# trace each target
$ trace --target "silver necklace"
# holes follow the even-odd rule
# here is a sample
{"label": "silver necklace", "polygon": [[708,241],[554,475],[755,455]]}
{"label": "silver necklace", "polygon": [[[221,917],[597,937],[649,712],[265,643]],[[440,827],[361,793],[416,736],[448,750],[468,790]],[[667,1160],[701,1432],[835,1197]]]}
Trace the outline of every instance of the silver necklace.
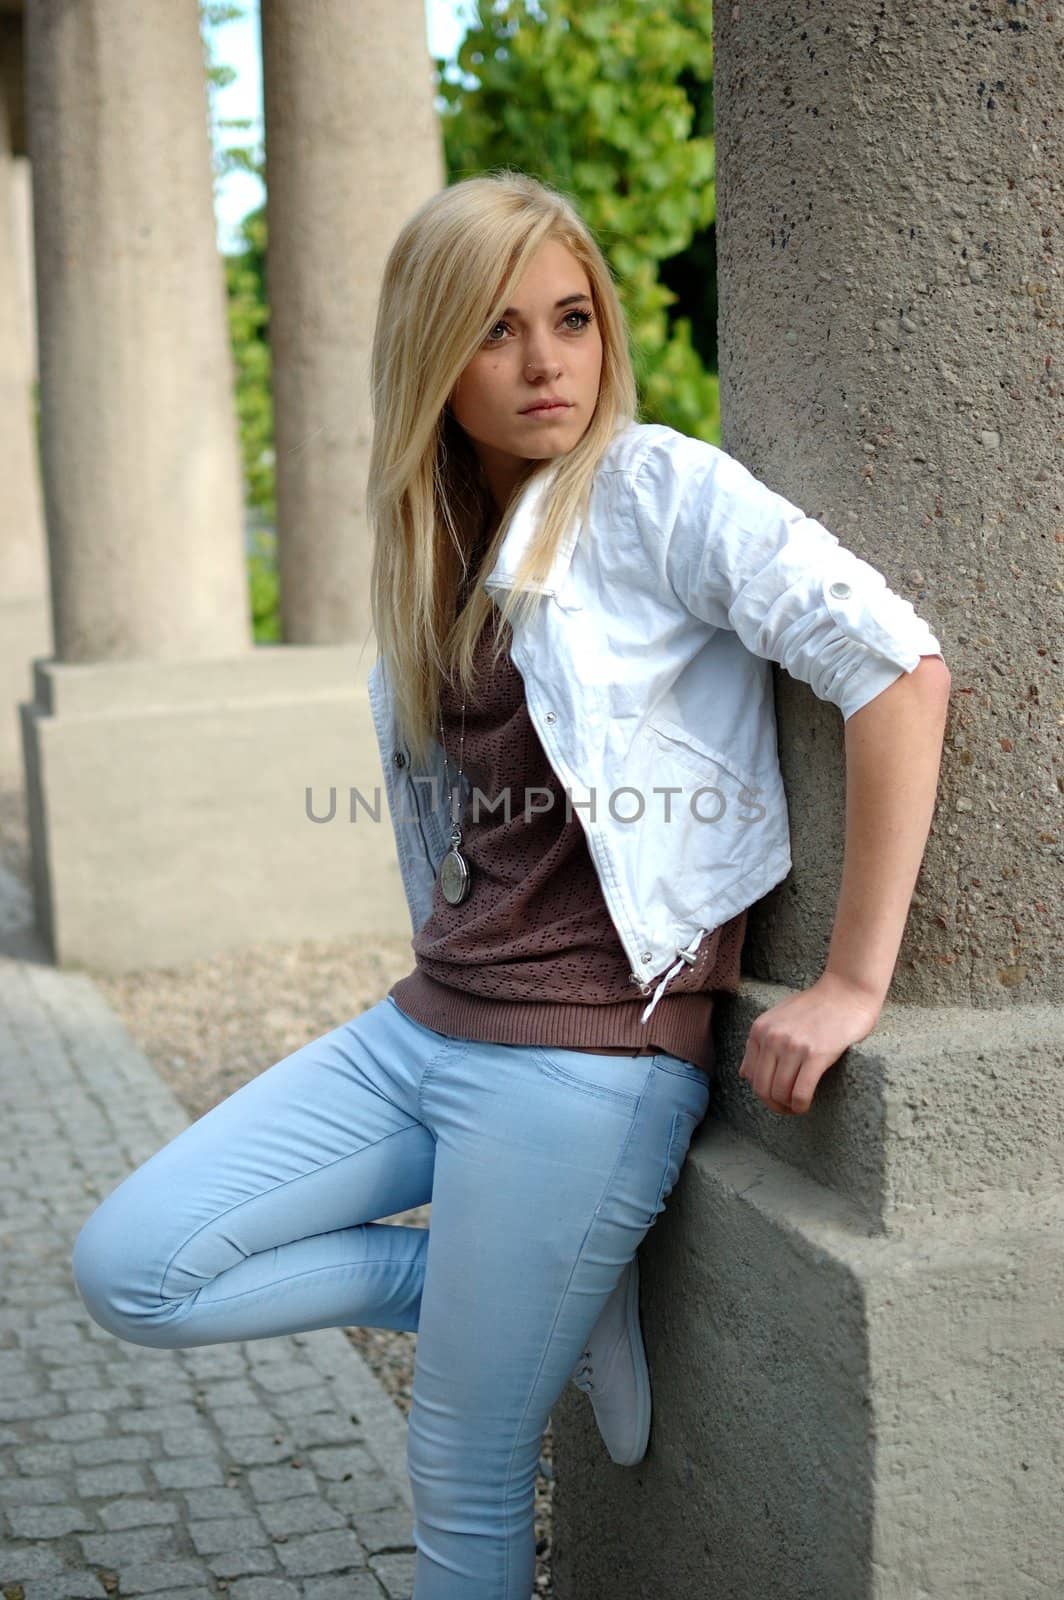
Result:
{"label": "silver necklace", "polygon": [[[442,894],[449,904],[457,905],[463,902],[469,894],[471,885],[471,867],[459,849],[462,839],[459,817],[461,798],[460,788],[464,758],[465,701],[463,701],[458,780],[454,787],[450,788],[451,800],[451,847],[444,857],[439,870],[438,877]],[[450,781],[443,727],[442,713],[439,725],[445,765],[445,781]]]}

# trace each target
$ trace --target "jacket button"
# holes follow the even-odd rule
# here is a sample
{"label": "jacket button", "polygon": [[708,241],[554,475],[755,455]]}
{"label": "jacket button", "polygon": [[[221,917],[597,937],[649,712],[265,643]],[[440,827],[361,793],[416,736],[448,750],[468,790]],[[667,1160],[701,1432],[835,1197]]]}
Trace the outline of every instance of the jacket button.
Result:
{"label": "jacket button", "polygon": [[852,591],[850,585],[844,582],[837,582],[830,586],[829,593],[833,596],[840,599],[844,599],[850,596]]}
{"label": "jacket button", "polygon": [[393,761],[396,767],[402,768],[406,765],[405,757],[402,751],[397,750],[393,754]]}

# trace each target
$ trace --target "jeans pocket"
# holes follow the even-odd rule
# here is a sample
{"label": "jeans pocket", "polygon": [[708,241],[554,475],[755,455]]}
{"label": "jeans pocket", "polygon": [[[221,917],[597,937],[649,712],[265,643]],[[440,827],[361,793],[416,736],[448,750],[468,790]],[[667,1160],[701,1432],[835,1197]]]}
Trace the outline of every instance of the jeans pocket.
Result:
{"label": "jeans pocket", "polygon": [[540,1071],[553,1080],[599,1100],[630,1109],[638,1104],[653,1066],[646,1056],[630,1058],[566,1048],[533,1046],[530,1053]]}

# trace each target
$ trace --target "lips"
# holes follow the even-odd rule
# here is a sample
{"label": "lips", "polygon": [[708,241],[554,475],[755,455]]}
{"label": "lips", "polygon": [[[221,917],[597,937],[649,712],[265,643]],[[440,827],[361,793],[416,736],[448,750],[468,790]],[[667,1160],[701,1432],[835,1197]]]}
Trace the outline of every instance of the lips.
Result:
{"label": "lips", "polygon": [[551,412],[564,410],[569,408],[572,403],[566,402],[555,401],[551,402],[542,402],[524,409],[520,414],[547,414]]}

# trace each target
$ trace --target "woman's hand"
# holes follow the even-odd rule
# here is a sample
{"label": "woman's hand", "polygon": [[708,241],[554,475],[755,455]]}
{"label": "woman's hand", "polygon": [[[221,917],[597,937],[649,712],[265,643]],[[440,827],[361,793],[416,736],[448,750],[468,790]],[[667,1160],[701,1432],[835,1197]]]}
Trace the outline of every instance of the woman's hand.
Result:
{"label": "woman's hand", "polygon": [[749,1081],[754,1091],[769,1109],[784,1115],[801,1114],[809,1109],[819,1079],[850,1045],[865,1038],[875,1026],[882,1008],[871,996],[835,974],[825,973],[808,989],[787,998],[760,1015],[750,1029],[738,1076]]}

